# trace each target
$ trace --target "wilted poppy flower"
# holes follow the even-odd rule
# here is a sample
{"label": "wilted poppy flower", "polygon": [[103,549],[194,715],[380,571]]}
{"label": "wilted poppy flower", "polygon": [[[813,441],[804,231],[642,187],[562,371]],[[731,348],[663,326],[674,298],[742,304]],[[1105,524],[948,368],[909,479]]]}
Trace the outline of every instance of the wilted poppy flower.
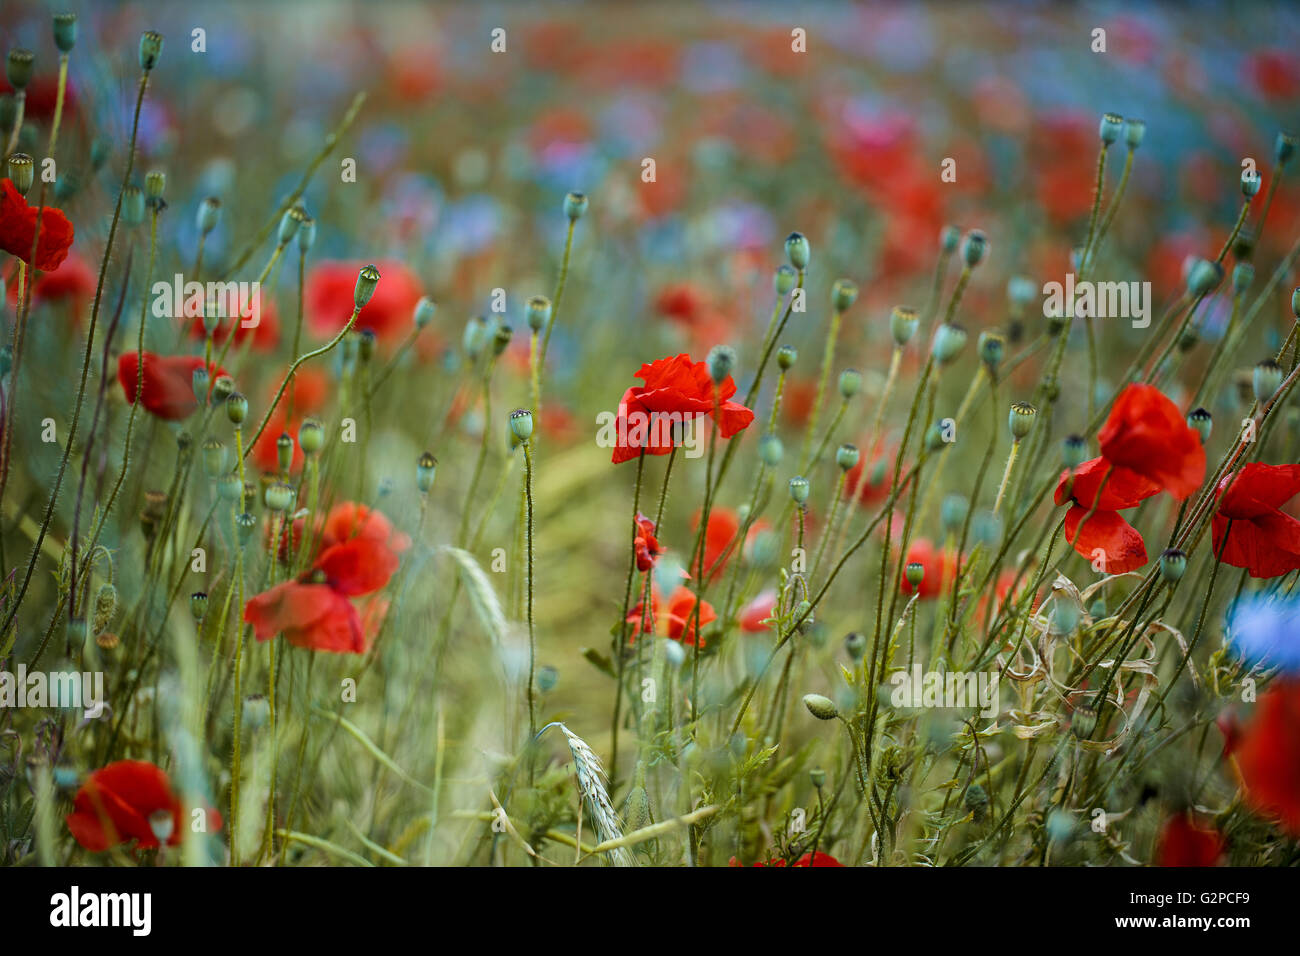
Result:
{"label": "wilted poppy flower", "polygon": [[1157,840],[1156,861],[1160,867],[1212,867],[1221,856],[1224,848],[1224,838],[1212,829],[1203,829],[1197,826],[1190,811],[1173,814],[1164,826]]}
{"label": "wilted poppy flower", "polygon": [[1066,538],[1080,555],[1093,562],[1101,550],[1106,574],[1125,573],[1147,564],[1147,553],[1140,533],[1118,514],[1119,510],[1135,507],[1143,500],[1160,492],[1160,485],[1126,468],[1113,465],[1105,458],[1097,458],[1083,464],[1072,473],[1064,471],[1054,495],[1057,505],[1071,503],[1065,517],[1064,531]]}
{"label": "wilted poppy flower", "polygon": [[1174,403],[1153,386],[1142,384],[1129,384],[1119,396],[1106,422],[1098,434],[1101,456],[1113,465],[1131,470],[1181,500],[1192,494],[1204,480],[1206,465],[1204,449],[1199,436],[1188,424]]}
{"label": "wilted poppy flower", "polygon": [[637,570],[644,572],[654,567],[662,550],[655,536],[655,523],[638,513],[636,517],[637,533],[634,543]]}
{"label": "wilted poppy flower", "polygon": [[358,537],[325,549],[311,568],[296,579],[273,587],[248,601],[244,610],[244,621],[253,625],[255,638],[263,642],[281,633],[292,645],[323,651],[362,653],[367,649],[366,633],[356,607],[349,598],[371,593],[384,587],[398,565],[398,556],[383,543],[372,539]]}
{"label": "wilted poppy flower", "polygon": [[1215,492],[1219,505],[1212,519],[1213,554],[1222,556],[1223,563],[1247,570],[1251,577],[1262,578],[1276,577],[1300,568],[1300,521],[1280,511],[1280,507],[1300,492],[1300,465],[1273,465],[1250,463],[1221,480]]}
{"label": "wilted poppy flower", "polygon": [[[65,818],[70,831],[80,845],[93,852],[100,852],[114,846],[134,841],[137,849],[155,849],[164,841],[169,847],[181,843],[183,831],[189,826],[190,813],[184,811],[164,771],[148,761],[124,760],[112,763],[91,773],[74,797],[74,811]],[[207,810],[209,830],[219,830],[222,824],[221,815],[212,810]]]}
{"label": "wilted poppy flower", "polygon": [[40,230],[34,268],[43,272],[51,272],[58,269],[66,257],[74,239],[74,228],[61,210],[50,206],[40,207],[29,205],[10,180],[0,180],[0,248],[32,266],[31,257],[33,242],[37,240],[36,229],[39,210]]}
{"label": "wilted poppy flower", "polygon": [[1233,743],[1232,756],[1240,773],[1245,802],[1259,814],[1279,817],[1281,828],[1292,838],[1300,838],[1300,678],[1286,677],[1277,680],[1259,697],[1252,720],[1239,730]]}
{"label": "wilted poppy flower", "polygon": [[[195,412],[199,406],[194,393],[193,376],[195,370],[204,367],[204,359],[199,356],[161,356],[147,351],[143,353],[143,386],[141,402],[146,411],[161,419],[175,421],[182,420]],[[118,362],[118,378],[128,403],[133,404],[137,401],[137,387],[140,381],[139,353],[129,349],[121,355]],[[208,365],[210,383],[225,374],[224,369]]]}
{"label": "wilted poppy flower", "polygon": [[[650,621],[655,633],[686,644],[695,645],[697,633],[695,614],[696,596],[688,587],[678,587],[670,597],[666,611],[661,611],[661,602],[657,588],[652,585]],[[702,627],[716,619],[716,613],[711,605],[706,601],[700,604],[698,626]],[[644,604],[639,603],[629,612],[626,620],[634,625],[632,635],[639,633]],[[705,646],[701,639],[700,646]]]}
{"label": "wilted poppy flower", "polygon": [[[381,261],[375,264],[382,276],[371,299],[359,314],[355,328],[372,330],[380,342],[390,342],[403,336],[412,328],[414,309],[422,294],[422,286],[416,274],[402,263],[395,261]],[[359,271],[367,263],[328,261],[319,264],[310,271],[303,296],[310,329],[319,337],[332,337],[345,326],[355,307],[354,292]]]}
{"label": "wilted poppy flower", "polygon": [[705,416],[712,417],[718,424],[722,438],[730,438],[753,422],[753,411],[728,399],[737,392],[734,382],[728,375],[715,392],[706,362],[692,362],[688,354],[683,353],[643,365],[635,375],[646,384],[627,389],[620,402],[615,425],[616,432],[612,462],[617,463],[634,459],[642,453],[660,455],[669,453],[675,445],[674,426]]}

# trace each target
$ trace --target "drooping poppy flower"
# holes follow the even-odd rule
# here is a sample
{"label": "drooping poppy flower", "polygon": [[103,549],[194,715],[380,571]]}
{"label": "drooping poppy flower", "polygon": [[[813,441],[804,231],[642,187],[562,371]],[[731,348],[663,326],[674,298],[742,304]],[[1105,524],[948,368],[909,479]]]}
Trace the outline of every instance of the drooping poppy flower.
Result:
{"label": "drooping poppy flower", "polygon": [[771,624],[763,623],[772,617],[776,606],[777,594],[776,589],[768,589],[761,592],[741,610],[739,621],[740,630],[749,633],[760,633],[771,628]]}
{"label": "drooping poppy flower", "polygon": [[715,391],[706,362],[692,362],[689,354],[683,353],[643,365],[635,375],[646,384],[627,389],[620,402],[614,427],[616,431],[612,461],[618,463],[636,458],[643,452],[655,455],[669,454],[675,445],[674,427],[706,416],[714,418],[723,439],[730,438],[753,422],[753,411],[729,399],[737,392],[734,381],[728,375]]}
{"label": "drooping poppy flower", "polygon": [[1053,498],[1057,504],[1071,503],[1065,517],[1064,531],[1066,539],[1080,555],[1091,561],[1096,560],[1100,550],[1106,574],[1125,573],[1147,564],[1147,555],[1141,534],[1117,512],[1139,505],[1142,500],[1159,493],[1160,485],[1125,467],[1116,466],[1103,457],[1086,462],[1073,472],[1063,472]]}
{"label": "drooping poppy flower", "polygon": [[[924,567],[924,575],[919,586],[919,597],[925,599],[936,597],[943,593],[952,580],[952,576],[955,572],[956,560],[951,551],[938,549],[927,539],[917,538],[909,546],[904,564],[919,563]],[[904,574],[901,583],[901,594],[912,594],[914,589]]]}
{"label": "drooping poppy flower", "polygon": [[[412,326],[414,310],[422,294],[422,286],[416,274],[404,264],[395,260],[375,263],[382,276],[371,299],[361,311],[354,327],[359,330],[370,329],[381,343],[390,343],[404,336]],[[345,326],[355,307],[354,294],[358,272],[367,263],[328,261],[316,265],[308,275],[304,295],[304,304],[310,330],[319,337],[332,337]]]}
{"label": "drooping poppy flower", "polygon": [[[145,410],[159,418],[171,421],[184,420],[200,407],[194,393],[193,373],[205,365],[202,356],[162,356],[147,351],[143,353],[143,387],[140,399]],[[118,378],[128,403],[133,404],[137,401],[137,388],[141,378],[138,352],[129,349],[118,358]],[[208,366],[210,384],[226,372],[220,367]]]}
{"label": "drooping poppy flower", "polygon": [[1262,815],[1278,818],[1282,829],[1293,838],[1300,838],[1300,678],[1288,676],[1276,680],[1258,699],[1252,720],[1237,732],[1231,755],[1239,772],[1246,804]]}
{"label": "drooping poppy flower", "polygon": [[656,524],[638,512],[635,519],[637,530],[634,545],[637,570],[644,572],[654,567],[660,554],[663,550],[655,536]]}
{"label": "drooping poppy flower", "polygon": [[0,248],[32,266],[31,258],[33,242],[37,240],[37,220],[39,212],[40,230],[34,268],[42,272],[52,272],[58,269],[66,257],[74,239],[74,227],[61,210],[50,206],[41,207],[29,205],[10,179],[0,180]]}
{"label": "drooping poppy flower", "polygon": [[[820,850],[815,853],[806,853],[789,865],[791,868],[798,867],[843,867],[844,865],[831,855]],[[766,862],[756,862],[750,865],[754,867],[786,867],[786,861],[782,859],[771,859]],[[729,865],[733,867],[743,866],[734,856],[730,861]]]}
{"label": "drooping poppy flower", "polygon": [[365,627],[356,607],[349,598],[372,593],[384,587],[398,566],[398,556],[382,542],[358,537],[324,549],[312,567],[297,578],[283,583],[253,597],[245,606],[243,620],[253,626],[256,639],[263,642],[280,633],[293,645],[322,651],[364,653],[367,648]]}
{"label": "drooping poppy flower", "polygon": [[[80,845],[93,852],[99,852],[120,844],[134,842],[137,849],[155,849],[164,841],[169,847],[178,845],[189,825],[190,814],[184,810],[164,770],[147,761],[124,760],[112,763],[91,773],[74,798],[74,811],[65,818],[70,831]],[[210,831],[220,830],[222,819],[217,811],[207,810]]]}
{"label": "drooping poppy flower", "polygon": [[[706,576],[710,579],[720,573],[725,566],[729,557],[723,559],[739,531],[740,519],[736,512],[728,508],[716,507],[711,509],[705,533],[704,546],[704,565]],[[692,530],[698,532],[700,514],[697,510],[692,522]]]}
{"label": "drooping poppy flower", "polygon": [[1155,856],[1159,867],[1212,867],[1222,855],[1225,841],[1219,833],[1211,829],[1203,829],[1197,825],[1189,810],[1172,815],[1164,825],[1158,838]]}
{"label": "drooping poppy flower", "polygon": [[1214,555],[1222,555],[1223,563],[1246,570],[1251,577],[1272,578],[1300,569],[1300,522],[1279,508],[1300,492],[1300,465],[1271,465],[1252,462],[1222,479],[1215,491],[1219,503],[1211,523]]}
{"label": "drooping poppy flower", "polygon": [[1199,436],[1188,424],[1174,403],[1152,385],[1129,384],[1119,396],[1098,436],[1101,456],[1113,465],[1131,470],[1181,500],[1191,495],[1204,480],[1206,465],[1204,449]]}
{"label": "drooping poppy flower", "polygon": [[[652,585],[651,594],[650,622],[656,634],[694,646],[698,635],[695,618],[696,596],[689,588],[683,586],[677,588],[669,598],[667,609],[661,611],[661,600],[656,586]],[[716,612],[708,601],[700,602],[698,627],[702,628],[717,618]],[[633,625],[632,636],[640,632],[644,607],[639,602],[628,614],[626,620]],[[699,646],[705,646],[702,639]]]}

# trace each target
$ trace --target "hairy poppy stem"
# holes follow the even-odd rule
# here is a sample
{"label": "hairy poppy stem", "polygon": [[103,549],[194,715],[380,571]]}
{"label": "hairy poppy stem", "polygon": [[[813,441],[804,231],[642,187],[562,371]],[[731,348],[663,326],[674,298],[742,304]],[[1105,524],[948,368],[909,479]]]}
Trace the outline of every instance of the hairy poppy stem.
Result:
{"label": "hairy poppy stem", "polygon": [[[806,427],[806,435],[800,459],[806,463],[810,461],[809,456],[829,381],[831,369],[834,359],[843,313],[838,309],[832,309],[832,316],[825,341],[816,397]],[[801,468],[801,473],[806,473],[808,469],[806,465]]]}
{"label": "hairy poppy stem", "polygon": [[534,579],[534,528],[533,467],[531,441],[526,440],[522,444],[525,464],[524,487],[526,506],[525,544],[526,558],[526,616],[529,635],[529,671],[527,696],[528,700],[530,741],[536,736],[535,694],[536,644],[534,613],[535,584]]}
{"label": "hairy poppy stem", "polygon": [[636,541],[639,531],[637,522],[646,454],[643,447],[639,455],[634,490],[634,497],[632,510],[630,554],[623,601],[617,625],[617,636],[613,641],[615,652],[614,662],[616,673],[615,696],[611,726],[611,754],[608,766],[612,790],[617,782],[618,765],[617,761],[619,729],[623,694],[623,680],[628,629],[626,620],[630,607],[630,600],[637,566]]}

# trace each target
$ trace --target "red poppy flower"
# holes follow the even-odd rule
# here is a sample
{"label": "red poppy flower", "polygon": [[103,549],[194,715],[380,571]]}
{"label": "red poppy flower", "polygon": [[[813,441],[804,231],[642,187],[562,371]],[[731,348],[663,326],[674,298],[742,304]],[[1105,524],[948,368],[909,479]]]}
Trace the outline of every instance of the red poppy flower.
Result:
{"label": "red poppy flower", "polygon": [[297,579],[280,584],[252,598],[245,606],[244,621],[253,625],[255,638],[263,642],[281,633],[292,645],[323,651],[362,653],[367,649],[366,630],[356,607],[349,598],[369,594],[384,587],[398,566],[398,556],[383,543],[372,539],[358,537],[326,548],[312,567]]}
{"label": "red poppy flower", "polygon": [[1288,677],[1277,680],[1259,697],[1252,721],[1240,731],[1232,752],[1243,784],[1245,802],[1261,815],[1279,817],[1281,827],[1291,838],[1300,838],[1300,679]]}
{"label": "red poppy flower", "polygon": [[635,519],[637,527],[637,533],[634,544],[637,570],[644,572],[656,566],[658,556],[663,552],[655,536],[655,523],[638,513]]}
{"label": "red poppy flower", "polygon": [[392,524],[384,514],[363,504],[352,502],[343,502],[332,508],[327,517],[322,530],[321,541],[322,548],[328,548],[340,543],[358,539],[379,543],[395,553],[401,553],[408,549],[411,542],[409,536],[394,529]]}
{"label": "red poppy flower", "polygon": [[1222,554],[1223,563],[1248,570],[1251,577],[1272,578],[1300,569],[1300,522],[1279,508],[1300,492],[1300,465],[1273,465],[1250,463],[1239,470],[1225,477],[1216,489],[1218,507],[1212,518],[1212,535],[1214,555]]}
{"label": "red poppy flower", "polygon": [[736,391],[735,382],[728,375],[715,392],[706,362],[692,362],[689,354],[684,353],[643,365],[635,375],[646,384],[627,389],[620,402],[616,423],[617,435],[612,461],[618,463],[638,457],[641,453],[660,455],[669,453],[674,445],[672,425],[708,416],[717,421],[722,439],[730,438],[753,422],[754,414],[749,408],[729,400]]}
{"label": "red poppy flower", "polygon": [[[290,474],[299,473],[304,459],[298,440],[298,432],[304,417],[317,411],[325,405],[330,388],[329,378],[324,373],[312,368],[298,370],[253,448],[252,457],[257,467],[265,472],[279,473],[278,438],[287,431],[293,442],[293,452],[290,467]],[[279,386],[276,381],[267,397],[268,405],[274,398]],[[293,410],[293,416],[288,415],[290,406]]]}
{"label": "red poppy flower", "polygon": [[[383,261],[375,263],[382,276],[371,299],[358,315],[356,329],[371,329],[380,342],[390,342],[403,336],[412,328],[414,309],[422,294],[422,286],[416,274],[402,263],[395,261]],[[354,294],[358,273],[366,263],[326,261],[313,268],[308,277],[304,294],[304,304],[311,330],[319,337],[332,337],[345,326],[355,307]]]}
{"label": "red poppy flower", "polygon": [[[74,797],[74,811],[65,818],[70,831],[80,845],[93,852],[100,852],[114,846],[135,841],[136,849],[154,849],[160,845],[161,836],[169,847],[181,843],[184,828],[188,827],[190,814],[184,811],[163,770],[148,761],[122,760],[92,772]],[[222,824],[221,815],[208,809],[209,828],[218,831]]]}
{"label": "red poppy flower", "polygon": [[40,230],[34,268],[45,273],[57,270],[66,257],[74,239],[74,228],[61,210],[48,206],[42,207],[30,206],[8,178],[0,181],[0,248],[31,265],[32,244],[37,239],[36,230],[39,210]]}
{"label": "red poppy flower", "polygon": [[1203,829],[1197,826],[1189,810],[1173,815],[1164,825],[1157,841],[1156,858],[1158,865],[1164,867],[1204,867],[1213,866],[1222,854],[1225,841],[1217,831]]}
{"label": "red poppy flower", "polygon": [[[821,851],[814,853],[807,853],[797,859],[789,867],[844,867],[834,856]],[[782,858],[765,862],[755,862],[752,867],[786,867],[786,862]],[[735,867],[743,866],[734,856],[730,861],[730,866]]]}
{"label": "red poppy flower", "polygon": [[710,298],[698,285],[688,282],[680,282],[663,287],[655,297],[655,307],[657,311],[675,321],[688,326],[693,325],[710,305]]}
{"label": "red poppy flower", "polygon": [[760,633],[771,628],[771,624],[763,623],[772,617],[776,606],[777,596],[775,589],[768,589],[761,592],[743,608],[740,615],[739,624],[741,631],[749,633]]}
{"label": "red poppy flower", "polygon": [[[919,595],[922,600],[941,595],[955,572],[956,560],[951,551],[936,549],[928,539],[918,538],[911,543],[908,550],[905,564],[919,562],[924,568],[924,575],[919,587]],[[901,584],[901,591],[904,595],[913,593],[913,587],[904,575]]]}
{"label": "red poppy flower", "polygon": [[[679,587],[671,594],[666,612],[661,614],[661,602],[657,587],[652,586],[650,622],[654,632],[686,644],[695,645],[697,633],[695,615],[696,596],[688,587]],[[716,619],[716,612],[706,600],[700,604],[698,626],[702,627]],[[639,603],[629,612],[626,620],[634,625],[632,635],[640,632],[643,604]],[[705,646],[702,639],[699,646]]]}
{"label": "red poppy flower", "polygon": [[[97,272],[83,259],[74,253],[68,256],[60,267],[55,272],[39,274],[32,287],[31,302],[33,307],[46,303],[67,303],[74,317],[80,320],[94,295],[97,283]],[[9,285],[9,298],[12,305],[17,306],[18,284],[14,282]]]}
{"label": "red poppy flower", "polygon": [[[173,421],[184,420],[200,407],[194,394],[193,375],[195,370],[204,367],[204,359],[199,356],[161,356],[147,351],[142,354],[144,362],[142,403],[145,410],[159,418]],[[140,381],[138,353],[132,349],[121,355],[118,362],[118,378],[128,403],[133,404],[137,401],[137,387]],[[226,372],[212,364],[209,368],[210,384]]]}
{"label": "red poppy flower", "polygon": [[[1160,485],[1127,468],[1113,465],[1102,456],[1083,464],[1072,473],[1064,471],[1055,493],[1056,504],[1071,503],[1064,520],[1065,537],[1080,555],[1092,562],[1098,549],[1104,553],[1106,574],[1125,573],[1147,564],[1147,553],[1140,533],[1118,514],[1119,510],[1135,507],[1143,500],[1160,492]],[[1080,534],[1080,524],[1087,518]]]}
{"label": "red poppy flower", "polygon": [[[278,313],[271,298],[258,292],[255,302],[250,302],[247,288],[241,284],[238,288],[237,303],[233,308],[225,303],[224,308],[234,312],[230,317],[219,319],[213,334],[213,342],[222,347],[233,329],[235,342],[232,348],[243,346],[251,337],[251,349],[263,353],[271,352],[280,344],[281,328]],[[189,334],[191,339],[202,341],[207,338],[202,315],[190,319]],[[244,325],[255,313],[257,317],[257,325]]]}
{"label": "red poppy flower", "polygon": [[[711,509],[705,534],[704,547],[704,565],[706,576],[710,579],[721,571],[727,563],[723,558],[739,531],[740,521],[738,514],[731,509],[716,507]],[[697,510],[692,522],[692,531],[698,531],[700,514]]]}
{"label": "red poppy flower", "polygon": [[1098,437],[1102,457],[1112,464],[1129,469],[1158,485],[1179,500],[1185,499],[1197,489],[1204,479],[1206,466],[1204,450],[1199,436],[1188,424],[1173,402],[1152,385],[1130,384],[1120,395]]}

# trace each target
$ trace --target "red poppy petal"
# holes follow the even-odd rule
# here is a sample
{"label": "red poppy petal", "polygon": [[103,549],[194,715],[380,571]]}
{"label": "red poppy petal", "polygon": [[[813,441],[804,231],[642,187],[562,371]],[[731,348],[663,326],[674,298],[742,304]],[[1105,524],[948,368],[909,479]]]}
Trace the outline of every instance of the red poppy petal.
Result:
{"label": "red poppy petal", "polygon": [[[1067,511],[1064,527],[1066,538],[1080,555],[1091,561],[1104,557],[1106,574],[1116,574],[1134,570],[1148,563],[1142,536],[1116,512],[1099,510],[1092,513],[1080,530],[1080,524],[1091,510],[1075,504]],[[1097,555],[1099,549],[1103,554]]]}

